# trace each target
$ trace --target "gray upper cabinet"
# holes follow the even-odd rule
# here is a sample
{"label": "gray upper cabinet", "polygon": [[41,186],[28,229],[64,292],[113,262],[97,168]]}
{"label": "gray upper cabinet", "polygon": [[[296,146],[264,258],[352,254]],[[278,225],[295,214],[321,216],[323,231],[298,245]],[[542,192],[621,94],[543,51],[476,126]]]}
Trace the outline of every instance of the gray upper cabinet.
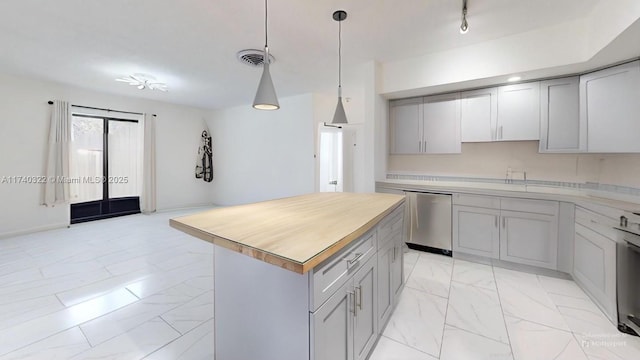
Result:
{"label": "gray upper cabinet", "polygon": [[570,153],[583,152],[587,150],[586,126],[585,119],[580,117],[579,110],[579,77],[570,77],[543,81],[540,84],[540,135],[539,152],[544,153]]}
{"label": "gray upper cabinet", "polygon": [[498,87],[497,133],[496,138],[500,141],[539,140],[540,134],[540,82],[532,82]]}
{"label": "gray upper cabinet", "polygon": [[390,151],[391,154],[416,154],[422,152],[422,113],[423,109],[422,104],[422,98],[414,99],[399,100],[390,102],[390,136],[391,134]]}
{"label": "gray upper cabinet", "polygon": [[460,134],[460,102],[458,93],[414,99],[407,99],[390,102],[390,154],[418,154],[461,153]]}
{"label": "gray upper cabinet", "polygon": [[640,152],[640,60],[580,76],[580,100],[582,121],[587,124],[587,146],[588,152],[609,153]]}
{"label": "gray upper cabinet", "polygon": [[459,93],[425,97],[423,107],[423,152],[428,153],[461,153],[460,128],[460,102]]}
{"label": "gray upper cabinet", "polygon": [[461,142],[486,142],[495,141],[497,124],[497,109],[498,105],[497,98],[497,88],[482,89],[464,92],[460,93],[461,119]]}

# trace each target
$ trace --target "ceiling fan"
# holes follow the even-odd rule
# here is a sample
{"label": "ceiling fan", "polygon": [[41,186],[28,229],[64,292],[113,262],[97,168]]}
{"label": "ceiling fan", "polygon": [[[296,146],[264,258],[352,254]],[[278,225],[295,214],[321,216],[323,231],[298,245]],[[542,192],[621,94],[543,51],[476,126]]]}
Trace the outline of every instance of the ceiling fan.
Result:
{"label": "ceiling fan", "polygon": [[135,73],[135,74],[115,79],[116,81],[129,83],[129,85],[135,86],[139,89],[142,90],[146,89],[155,90],[166,92],[168,91],[168,87],[166,83],[157,82],[155,77],[147,74]]}

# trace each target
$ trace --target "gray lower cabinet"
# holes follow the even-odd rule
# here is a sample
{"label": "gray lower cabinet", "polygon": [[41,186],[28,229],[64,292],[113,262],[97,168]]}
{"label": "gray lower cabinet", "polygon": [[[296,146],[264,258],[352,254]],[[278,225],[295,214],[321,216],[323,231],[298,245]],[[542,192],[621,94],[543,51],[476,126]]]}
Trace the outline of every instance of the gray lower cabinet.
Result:
{"label": "gray lower cabinet", "polygon": [[378,320],[381,331],[388,320],[401,293],[404,286],[404,281],[402,247],[403,243],[399,240],[378,251]]}
{"label": "gray lower cabinet", "polygon": [[394,299],[394,305],[398,303],[398,299],[404,287],[404,259],[402,255],[403,253],[403,244],[405,243],[400,240],[395,242],[392,260],[391,273],[391,291],[393,295]]}
{"label": "gray lower cabinet", "polygon": [[376,341],[378,336],[376,304],[377,306],[377,262],[375,258],[371,258],[354,276],[354,277],[334,293],[312,316],[314,344],[314,360],[362,360],[366,358]]}
{"label": "gray lower cabinet", "polygon": [[378,320],[381,327],[386,323],[390,316],[393,309],[394,299],[394,294],[393,294],[391,281],[392,277],[391,272],[394,265],[393,260],[394,251],[395,247],[390,244],[390,245],[378,251]]}
{"label": "gray lower cabinet", "polygon": [[455,205],[453,208],[454,215],[452,220],[453,226],[453,251],[459,251],[475,255],[498,259],[500,255],[500,231],[499,226],[500,210]]}
{"label": "gray lower cabinet", "polygon": [[354,355],[353,348],[353,328],[354,324],[353,309],[353,304],[354,294],[352,290],[352,282],[344,285],[333,294],[312,316],[314,360],[352,360]]}
{"label": "gray lower cabinet", "polygon": [[314,294],[311,308],[318,308],[310,313],[312,360],[365,360],[369,355],[379,336],[381,328],[390,317],[404,284],[403,279],[403,255],[402,250],[404,225],[404,204],[381,220],[375,230],[363,235],[361,239],[333,259],[328,260],[314,272]]}
{"label": "gray lower cabinet", "polygon": [[378,334],[377,300],[378,296],[377,289],[377,261],[373,257],[364,267],[359,270],[354,277],[354,318],[353,334],[354,350],[354,359],[358,360],[362,360],[366,359],[377,340]]}
{"label": "gray lower cabinet", "polygon": [[557,216],[551,215],[512,211],[501,211],[500,259],[519,263],[551,269],[557,269],[558,227],[558,221]]}
{"label": "gray lower cabinet", "polygon": [[559,205],[557,201],[548,201],[455,194],[453,198],[453,251],[551,269],[557,269],[558,235],[558,211]]}
{"label": "gray lower cabinet", "polygon": [[616,241],[607,230],[612,229],[606,225],[612,226],[605,218],[577,207],[576,216],[574,246],[574,261],[573,274],[574,278],[602,309],[605,314],[613,323],[617,325],[616,270]]}

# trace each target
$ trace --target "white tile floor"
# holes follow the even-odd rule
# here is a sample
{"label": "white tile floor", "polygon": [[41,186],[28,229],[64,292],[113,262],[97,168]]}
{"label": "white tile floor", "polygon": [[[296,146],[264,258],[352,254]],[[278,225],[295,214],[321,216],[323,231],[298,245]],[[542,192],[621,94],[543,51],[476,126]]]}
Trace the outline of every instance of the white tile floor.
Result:
{"label": "white tile floor", "polygon": [[399,303],[372,355],[369,360],[433,360],[498,359],[533,360],[564,359],[569,360],[640,359],[640,338],[620,333],[580,288],[572,281],[525,273],[459,260],[433,254],[410,251],[405,254],[405,275],[407,282]]}
{"label": "white tile floor", "polygon": [[[188,212],[173,212],[148,216],[138,215],[78,225],[63,229],[0,240],[0,359],[119,359],[186,360],[213,359],[213,246],[168,227],[168,219]],[[620,334],[574,282],[523,273],[412,251],[405,258],[407,284],[397,308],[369,360],[490,359],[640,359],[640,339]]]}

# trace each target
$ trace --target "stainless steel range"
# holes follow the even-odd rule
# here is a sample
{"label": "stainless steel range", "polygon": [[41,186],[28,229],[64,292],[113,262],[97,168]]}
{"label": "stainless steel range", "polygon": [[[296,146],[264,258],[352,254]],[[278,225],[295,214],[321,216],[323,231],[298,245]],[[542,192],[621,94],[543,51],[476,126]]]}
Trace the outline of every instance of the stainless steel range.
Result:
{"label": "stainless steel range", "polygon": [[629,219],[636,220],[640,215],[636,213],[621,217],[620,226],[615,228],[619,231],[622,241],[618,242],[617,247],[617,291],[618,313],[618,329],[623,332],[629,333],[638,336],[640,333],[640,224],[636,221],[629,221]]}

